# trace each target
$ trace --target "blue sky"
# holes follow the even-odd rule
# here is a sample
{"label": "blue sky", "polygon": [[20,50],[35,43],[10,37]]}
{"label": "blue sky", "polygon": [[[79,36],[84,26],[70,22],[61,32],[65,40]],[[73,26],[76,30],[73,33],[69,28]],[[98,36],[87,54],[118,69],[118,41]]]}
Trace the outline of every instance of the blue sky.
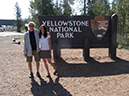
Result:
{"label": "blue sky", "polygon": [[[29,5],[30,3],[28,2],[32,0],[0,0],[0,11],[1,15],[0,13],[0,19],[15,19],[15,14],[14,16],[15,12],[15,9],[14,11],[15,6],[14,8],[16,2],[18,2],[19,5],[22,11],[21,14],[22,14],[22,18],[26,18],[30,15],[29,10]],[[74,8],[75,10],[77,7],[77,5],[75,5]],[[110,2],[113,0],[109,0]]]}

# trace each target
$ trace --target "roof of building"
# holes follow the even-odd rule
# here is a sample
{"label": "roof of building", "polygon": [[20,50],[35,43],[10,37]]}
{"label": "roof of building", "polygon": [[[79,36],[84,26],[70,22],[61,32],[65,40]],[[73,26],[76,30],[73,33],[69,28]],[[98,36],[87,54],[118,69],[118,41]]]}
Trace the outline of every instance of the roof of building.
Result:
{"label": "roof of building", "polygon": [[15,20],[2,19],[0,19],[0,25],[14,25]]}

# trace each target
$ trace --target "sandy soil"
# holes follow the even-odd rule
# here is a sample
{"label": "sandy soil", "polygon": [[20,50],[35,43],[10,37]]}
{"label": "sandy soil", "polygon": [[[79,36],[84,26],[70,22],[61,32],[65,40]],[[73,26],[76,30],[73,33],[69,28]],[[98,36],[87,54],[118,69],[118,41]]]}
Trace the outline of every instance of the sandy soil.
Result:
{"label": "sandy soil", "polygon": [[49,65],[50,72],[51,74],[51,78],[46,78],[47,73],[43,63],[41,60],[41,64],[40,68],[41,78],[36,77],[36,69],[35,62],[33,62],[33,65],[34,79],[30,79],[29,76],[29,72],[27,63],[23,54],[23,44],[22,39],[20,45],[10,43],[13,41],[11,41],[12,37],[0,37],[0,96],[129,96],[129,51],[125,50],[121,50],[117,49],[117,58],[115,61],[109,58],[108,55],[108,49],[92,49],[90,50],[91,56],[90,54],[91,57],[89,62],[85,62],[83,59],[82,53],[82,49],[62,49],[61,52],[62,59],[60,61],[54,62],[53,60],[54,64],[58,67],[59,76],[57,76],[53,75],[54,69]]}

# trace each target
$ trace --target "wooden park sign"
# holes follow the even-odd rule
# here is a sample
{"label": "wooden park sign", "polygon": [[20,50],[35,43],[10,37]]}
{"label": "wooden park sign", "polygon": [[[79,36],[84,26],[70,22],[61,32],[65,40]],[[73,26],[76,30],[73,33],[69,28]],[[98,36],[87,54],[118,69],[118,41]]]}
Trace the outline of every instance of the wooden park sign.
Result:
{"label": "wooden park sign", "polygon": [[39,16],[40,25],[41,24],[45,24],[47,27],[51,35],[51,40],[53,51],[53,53],[54,59],[58,59],[62,56],[61,55],[60,49],[65,48],[83,48],[83,55],[85,60],[88,60],[90,53],[89,49],[92,48],[109,48],[109,56],[113,59],[117,58],[116,57],[116,50],[117,44],[116,40],[117,30],[117,15],[113,14],[112,16],[75,16],[71,17],[65,16]]}

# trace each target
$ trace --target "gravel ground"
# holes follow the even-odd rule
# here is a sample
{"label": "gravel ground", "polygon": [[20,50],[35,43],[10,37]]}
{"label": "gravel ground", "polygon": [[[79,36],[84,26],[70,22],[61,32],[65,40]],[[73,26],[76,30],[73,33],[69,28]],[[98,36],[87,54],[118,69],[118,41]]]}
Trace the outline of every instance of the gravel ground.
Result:
{"label": "gravel ground", "polygon": [[33,64],[34,79],[30,79],[29,76],[28,64],[26,62],[25,58],[23,54],[23,40],[19,40],[21,41],[21,45],[13,44],[11,42],[12,36],[8,37],[0,37],[0,91],[0,96],[129,96],[129,51],[125,50],[121,50],[117,49],[117,58],[115,61],[110,59],[107,55],[108,53],[108,49],[104,48],[100,49],[90,49],[91,57],[89,62],[85,62],[83,59],[82,54],[82,49],[62,49],[61,52],[62,59],[59,61],[55,62],[53,61],[58,68],[59,76],[57,76],[53,75],[54,69],[49,65],[50,72],[51,74],[51,78],[46,78],[47,73],[43,63],[44,62],[40,61],[41,65],[40,68],[41,78],[36,77],[36,66],[34,61]]}

